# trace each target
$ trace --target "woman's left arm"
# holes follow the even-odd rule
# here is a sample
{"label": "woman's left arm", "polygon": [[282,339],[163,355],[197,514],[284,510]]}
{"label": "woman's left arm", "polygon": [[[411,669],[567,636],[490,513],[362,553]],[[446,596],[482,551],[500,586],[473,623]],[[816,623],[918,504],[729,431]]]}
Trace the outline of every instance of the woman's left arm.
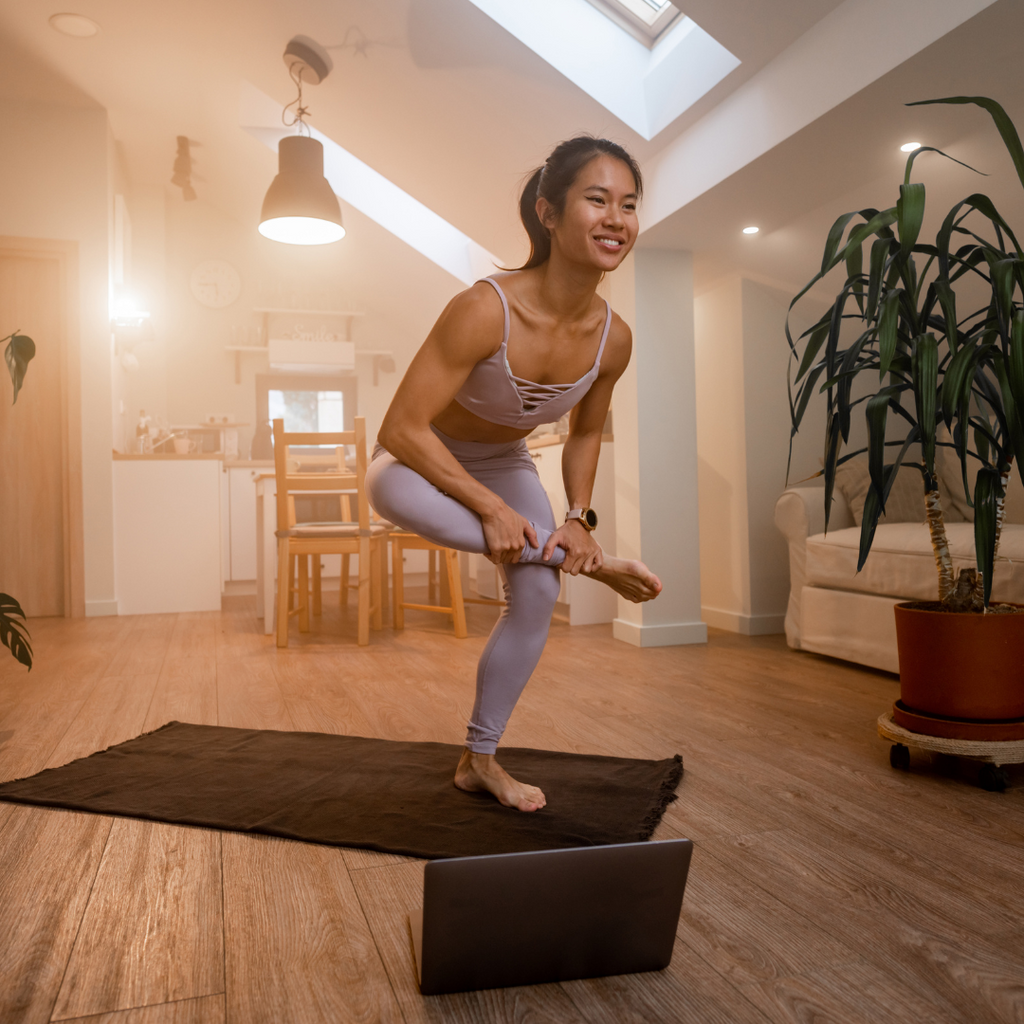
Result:
{"label": "woman's left arm", "polygon": [[[570,509],[590,506],[604,428],[614,386],[628,364],[632,342],[630,328],[614,314],[598,378],[570,415],[569,434],[564,446],[562,460],[563,481]],[[559,527],[550,537],[543,551],[544,560],[550,558],[556,546],[564,548],[565,557],[560,569],[573,575],[594,571],[603,565],[603,554],[600,545],[578,520],[573,520]]]}

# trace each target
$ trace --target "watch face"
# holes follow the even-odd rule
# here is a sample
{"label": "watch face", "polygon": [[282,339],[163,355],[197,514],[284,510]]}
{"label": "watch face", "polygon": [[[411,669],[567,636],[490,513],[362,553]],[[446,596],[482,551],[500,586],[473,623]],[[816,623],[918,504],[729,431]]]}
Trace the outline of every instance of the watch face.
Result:
{"label": "watch face", "polygon": [[236,269],[224,260],[209,260],[198,265],[191,274],[190,285],[192,294],[203,305],[213,308],[223,308],[236,301],[241,291],[241,279]]}
{"label": "watch face", "polygon": [[592,530],[596,529],[598,522],[598,518],[596,512],[591,508],[584,510],[582,517],[589,529]]}

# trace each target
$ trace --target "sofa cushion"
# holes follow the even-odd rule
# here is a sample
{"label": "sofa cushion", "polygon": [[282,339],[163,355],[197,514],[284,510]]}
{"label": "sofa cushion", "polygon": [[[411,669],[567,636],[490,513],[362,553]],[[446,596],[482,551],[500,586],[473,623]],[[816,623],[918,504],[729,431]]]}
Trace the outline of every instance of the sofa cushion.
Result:
{"label": "sofa cushion", "polygon": [[[890,491],[886,506],[886,512],[879,522],[888,523],[924,523],[926,518],[923,484],[920,471],[905,465],[900,470]],[[836,472],[836,485],[848,504],[853,515],[856,525],[860,526],[870,482],[867,456],[860,456],[840,465]],[[964,522],[964,517],[940,475],[939,486],[944,516],[946,522]]]}
{"label": "sofa cushion", "polygon": [[[962,468],[958,457],[952,448],[940,445],[936,451],[936,467],[941,486],[948,488],[954,506],[962,519],[974,523],[974,509],[968,505],[963,483]],[[1004,505],[1005,523],[1024,524],[1024,485],[1021,478],[1020,467],[1014,463]],[[970,484],[973,489],[978,462],[970,458],[968,462]],[[944,510],[948,507],[944,491],[942,497]],[[948,440],[949,434],[943,436]]]}
{"label": "sofa cushion", "polygon": [[[923,523],[882,523],[877,528],[871,552],[861,573],[856,572],[861,529],[854,527],[808,537],[806,547],[805,582],[808,586],[831,588],[918,600],[938,600],[938,580],[928,529]],[[1024,603],[1024,525],[1006,523],[1003,530],[993,584],[993,600]],[[975,567],[973,523],[947,523],[947,533],[955,574],[961,569]]]}

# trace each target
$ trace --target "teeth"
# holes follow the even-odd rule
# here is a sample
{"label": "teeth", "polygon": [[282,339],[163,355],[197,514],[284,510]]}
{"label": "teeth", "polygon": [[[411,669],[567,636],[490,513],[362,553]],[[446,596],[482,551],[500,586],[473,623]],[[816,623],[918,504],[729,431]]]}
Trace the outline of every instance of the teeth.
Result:
{"label": "teeth", "polygon": [[619,246],[622,244],[621,240],[617,240],[605,238],[600,238],[597,240],[603,244]]}

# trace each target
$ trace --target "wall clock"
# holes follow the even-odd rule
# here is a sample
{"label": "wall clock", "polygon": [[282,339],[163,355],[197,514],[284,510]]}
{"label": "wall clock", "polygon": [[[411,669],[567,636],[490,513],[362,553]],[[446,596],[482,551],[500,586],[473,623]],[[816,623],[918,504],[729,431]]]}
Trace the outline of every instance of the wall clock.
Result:
{"label": "wall clock", "polygon": [[201,263],[193,270],[190,281],[190,289],[197,301],[210,308],[222,308],[230,305],[236,301],[241,292],[241,279],[237,270],[230,264],[222,260],[209,260]]}

